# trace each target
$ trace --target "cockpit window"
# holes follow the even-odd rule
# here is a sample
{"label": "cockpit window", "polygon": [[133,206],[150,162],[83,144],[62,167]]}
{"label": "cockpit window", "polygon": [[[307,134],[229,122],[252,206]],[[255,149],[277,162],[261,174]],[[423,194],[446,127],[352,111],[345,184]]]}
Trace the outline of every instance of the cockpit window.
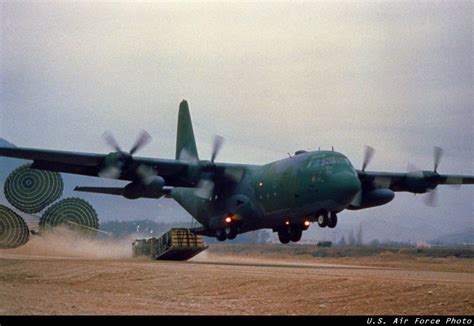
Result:
{"label": "cockpit window", "polygon": [[352,165],[348,159],[344,157],[340,157],[334,156],[333,157],[321,158],[317,158],[313,159],[309,162],[307,166],[310,167],[316,168],[317,167],[330,165],[337,164],[346,164],[350,166],[352,166]]}
{"label": "cockpit window", "polygon": [[322,159],[322,164],[323,166],[327,165],[331,165],[337,163],[337,159],[334,157],[330,157]]}

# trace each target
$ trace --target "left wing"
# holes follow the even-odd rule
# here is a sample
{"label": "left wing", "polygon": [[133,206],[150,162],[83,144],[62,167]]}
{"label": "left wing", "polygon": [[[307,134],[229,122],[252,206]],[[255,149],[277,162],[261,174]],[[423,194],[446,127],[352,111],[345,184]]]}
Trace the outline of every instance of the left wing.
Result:
{"label": "left wing", "polygon": [[[178,187],[195,187],[201,178],[203,173],[212,171],[215,176],[215,183],[239,182],[246,170],[252,165],[221,163],[216,163],[208,161],[188,161],[168,159],[159,159],[139,157],[128,155],[125,161],[121,162],[120,173],[115,179],[131,181],[134,181],[140,178],[140,167],[145,167],[154,171],[153,173],[162,177],[165,181],[165,186]],[[31,168],[50,171],[97,177],[104,177],[101,173],[104,169],[112,163],[117,163],[117,153],[104,154],[86,153],[68,151],[48,150],[41,149],[0,147],[0,156],[29,160],[33,161]],[[116,190],[111,190],[110,194],[118,194]]]}
{"label": "left wing", "polygon": [[[101,170],[104,168],[106,159],[109,154],[100,154],[38,149],[26,148],[14,148],[0,147],[0,156],[29,160],[33,161],[31,168],[43,170],[75,174],[89,176],[98,177]],[[165,180],[167,185],[176,186],[190,186],[186,173],[189,167],[190,163],[177,160],[161,159],[157,159],[138,157],[131,157],[124,169],[117,179],[122,180],[134,181],[138,178],[137,169],[141,164],[152,168],[160,174]]]}

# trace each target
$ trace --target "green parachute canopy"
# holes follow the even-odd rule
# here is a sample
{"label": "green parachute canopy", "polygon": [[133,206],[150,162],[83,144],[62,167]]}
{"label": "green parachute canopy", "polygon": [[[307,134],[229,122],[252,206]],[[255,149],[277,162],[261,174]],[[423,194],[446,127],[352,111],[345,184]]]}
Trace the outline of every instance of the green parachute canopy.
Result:
{"label": "green parachute canopy", "polygon": [[39,212],[59,198],[63,192],[64,186],[62,178],[60,174],[56,172],[43,171],[30,168],[30,163],[19,167],[12,172],[7,178],[4,187],[5,197],[11,205],[23,212],[32,214]]}
{"label": "green parachute canopy", "polygon": [[50,230],[60,225],[64,226],[88,235],[95,235],[99,226],[97,214],[94,208],[85,200],[78,198],[66,198],[54,204],[47,209],[41,218],[39,225],[42,231]]}
{"label": "green parachute canopy", "polygon": [[5,249],[15,248],[23,245],[28,242],[29,238],[29,230],[27,225],[21,216],[17,214],[12,210],[6,206],[0,205],[0,248]]}

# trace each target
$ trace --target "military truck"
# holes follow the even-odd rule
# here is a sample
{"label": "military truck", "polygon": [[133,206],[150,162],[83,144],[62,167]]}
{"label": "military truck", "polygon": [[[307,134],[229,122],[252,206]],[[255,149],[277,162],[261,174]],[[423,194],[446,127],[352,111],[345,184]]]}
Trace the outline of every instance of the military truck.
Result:
{"label": "military truck", "polygon": [[330,241],[318,241],[317,246],[318,247],[330,247],[332,246],[332,242]]}
{"label": "military truck", "polygon": [[190,229],[182,228],[173,228],[158,238],[156,237],[140,239],[136,239],[132,244],[133,256],[136,257],[143,257],[143,256],[158,260],[172,260],[179,261],[188,260],[208,248],[205,244],[202,236],[193,233]]}

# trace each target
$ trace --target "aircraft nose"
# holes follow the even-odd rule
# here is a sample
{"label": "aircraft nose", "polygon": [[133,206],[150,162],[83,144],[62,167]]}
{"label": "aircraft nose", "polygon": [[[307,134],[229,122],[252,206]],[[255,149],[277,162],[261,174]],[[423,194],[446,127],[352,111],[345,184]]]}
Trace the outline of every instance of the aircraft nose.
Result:
{"label": "aircraft nose", "polygon": [[360,181],[356,174],[351,171],[343,171],[345,172],[340,172],[332,176],[331,179],[335,187],[336,191],[336,195],[338,198],[340,203],[347,204],[351,202],[356,194],[358,193],[361,187]]}

